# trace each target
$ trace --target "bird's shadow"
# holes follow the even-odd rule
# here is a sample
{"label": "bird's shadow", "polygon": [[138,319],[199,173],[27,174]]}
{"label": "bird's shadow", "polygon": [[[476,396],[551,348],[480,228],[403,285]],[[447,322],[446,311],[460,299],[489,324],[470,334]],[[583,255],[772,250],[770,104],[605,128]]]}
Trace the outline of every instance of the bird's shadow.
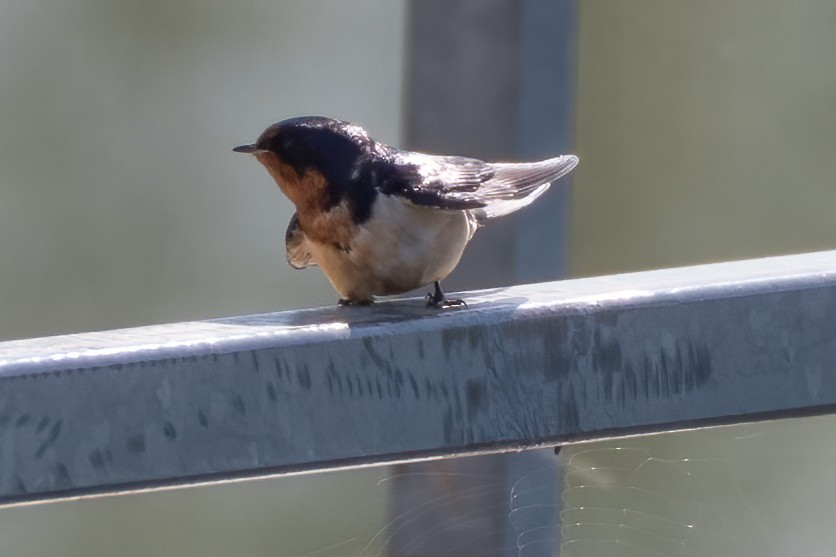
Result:
{"label": "bird's shadow", "polygon": [[211,319],[213,323],[242,326],[300,329],[317,327],[326,324],[346,324],[349,328],[364,327],[413,321],[422,321],[455,317],[459,320],[488,312],[493,313],[513,312],[521,305],[529,301],[527,297],[517,295],[513,296],[503,295],[511,287],[499,287],[460,294],[468,305],[466,307],[444,308],[427,307],[423,298],[411,297],[399,297],[385,298],[367,306],[333,306]]}

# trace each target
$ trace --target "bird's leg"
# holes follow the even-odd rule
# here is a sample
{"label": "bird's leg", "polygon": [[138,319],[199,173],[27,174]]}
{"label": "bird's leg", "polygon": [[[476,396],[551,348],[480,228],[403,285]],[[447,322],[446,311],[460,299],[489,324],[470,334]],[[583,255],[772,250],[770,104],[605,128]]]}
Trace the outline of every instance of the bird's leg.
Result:
{"label": "bird's leg", "polygon": [[467,304],[461,299],[447,299],[442,292],[439,281],[434,281],[434,292],[427,294],[425,298],[427,307],[443,308],[452,307],[462,307],[467,308]]}
{"label": "bird's leg", "polygon": [[444,297],[442,290],[441,290],[439,281],[434,281],[434,292],[429,293],[425,296],[426,306],[429,307],[443,307]]}

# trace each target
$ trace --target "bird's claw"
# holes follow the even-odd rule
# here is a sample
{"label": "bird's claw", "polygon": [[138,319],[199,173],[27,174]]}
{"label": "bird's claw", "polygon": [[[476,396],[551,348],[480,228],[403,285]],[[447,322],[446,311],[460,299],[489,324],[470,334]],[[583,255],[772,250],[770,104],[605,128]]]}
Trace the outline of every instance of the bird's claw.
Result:
{"label": "bird's claw", "polygon": [[426,303],[426,307],[432,307],[437,309],[456,308],[460,308],[467,309],[468,307],[465,301],[460,299],[445,299],[438,302],[433,301],[428,299]]}
{"label": "bird's claw", "polygon": [[467,308],[467,304],[461,299],[448,299],[445,297],[438,281],[434,281],[434,291],[427,294],[425,298],[427,308],[428,307],[432,307],[440,309],[445,308]]}

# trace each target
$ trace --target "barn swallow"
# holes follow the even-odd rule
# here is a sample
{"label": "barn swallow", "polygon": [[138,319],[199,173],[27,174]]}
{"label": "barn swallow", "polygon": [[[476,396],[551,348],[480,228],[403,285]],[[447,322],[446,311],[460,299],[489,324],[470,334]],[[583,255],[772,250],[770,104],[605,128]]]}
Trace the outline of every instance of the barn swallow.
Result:
{"label": "barn swallow", "polygon": [[373,302],[373,296],[399,294],[433,283],[434,291],[426,296],[427,305],[437,307],[465,306],[463,301],[446,299],[439,284],[455,267],[474,232],[492,218],[505,215],[527,206],[546,191],[551,183],[572,170],[578,162],[577,156],[567,155],[532,163],[488,163],[472,158],[431,155],[405,151],[374,141],[359,125],[323,117],[297,117],[270,125],[253,144],[236,147],[232,151],[254,154],[296,208],[285,235],[288,264],[298,269],[318,264],[340,296],[339,305],[365,305]]}

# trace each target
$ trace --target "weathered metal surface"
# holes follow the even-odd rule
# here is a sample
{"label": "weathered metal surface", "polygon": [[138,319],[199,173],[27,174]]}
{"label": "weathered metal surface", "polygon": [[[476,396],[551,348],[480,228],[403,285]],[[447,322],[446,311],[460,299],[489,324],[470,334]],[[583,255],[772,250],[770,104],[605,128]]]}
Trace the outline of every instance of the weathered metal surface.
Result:
{"label": "weathered metal surface", "polygon": [[5,502],[363,463],[386,462],[424,456],[521,447],[711,423],[726,423],[833,410],[836,406],[836,251],[507,288],[462,295],[470,303],[467,310],[438,311],[424,308],[419,300],[396,300],[365,308],[327,308],[0,343],[0,498]]}

